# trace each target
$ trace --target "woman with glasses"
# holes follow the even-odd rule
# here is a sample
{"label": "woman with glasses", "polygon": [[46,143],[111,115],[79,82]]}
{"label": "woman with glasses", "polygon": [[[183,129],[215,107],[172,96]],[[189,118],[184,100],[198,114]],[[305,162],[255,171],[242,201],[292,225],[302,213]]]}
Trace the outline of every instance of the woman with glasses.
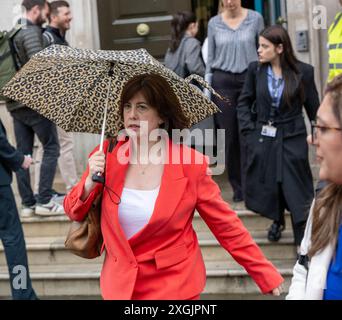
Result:
{"label": "woman with glasses", "polygon": [[308,137],[308,141],[316,147],[316,157],[320,165],[319,178],[328,182],[327,186],[320,192],[312,205],[300,251],[301,256],[294,268],[292,281],[287,299],[309,299],[342,300],[342,183],[342,75],[339,75],[328,84],[323,101],[317,113],[317,123],[312,125],[312,135]]}
{"label": "woman with glasses", "polygon": [[310,205],[314,196],[313,181],[308,158],[308,146],[306,140],[306,128],[303,115],[303,105],[310,120],[314,120],[319,104],[319,100],[314,81],[314,70],[312,66],[299,61],[295,56],[288,33],[283,27],[276,25],[267,28],[260,33],[258,54],[260,62],[250,63],[243,90],[238,102],[238,116],[241,133],[245,136],[248,151],[246,181],[246,195],[245,202],[247,208],[273,220],[272,224],[268,231],[268,240],[277,242],[281,237],[281,232],[285,227],[284,209],[290,210],[294,236],[294,240],[298,250],[304,234],[304,230]]}

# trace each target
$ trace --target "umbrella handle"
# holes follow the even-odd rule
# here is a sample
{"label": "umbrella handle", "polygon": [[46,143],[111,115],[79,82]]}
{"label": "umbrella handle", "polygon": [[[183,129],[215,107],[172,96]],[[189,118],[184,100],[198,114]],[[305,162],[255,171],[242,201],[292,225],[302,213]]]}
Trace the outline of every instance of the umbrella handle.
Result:
{"label": "umbrella handle", "polygon": [[105,180],[103,176],[102,176],[100,172],[95,173],[97,174],[93,174],[92,179],[93,182],[104,184]]}
{"label": "umbrella handle", "polygon": [[[108,106],[108,102],[110,93],[111,81],[111,77],[108,83],[107,96],[104,112],[104,115],[103,120],[101,134],[100,149],[98,150],[102,151],[103,149],[104,138],[106,125],[107,112]],[[104,185],[105,181],[105,179],[100,172],[98,172],[92,176],[92,181],[98,183],[100,183]],[[114,63],[111,63],[111,67],[109,71],[108,70],[108,75],[111,76],[113,75],[113,71]]]}

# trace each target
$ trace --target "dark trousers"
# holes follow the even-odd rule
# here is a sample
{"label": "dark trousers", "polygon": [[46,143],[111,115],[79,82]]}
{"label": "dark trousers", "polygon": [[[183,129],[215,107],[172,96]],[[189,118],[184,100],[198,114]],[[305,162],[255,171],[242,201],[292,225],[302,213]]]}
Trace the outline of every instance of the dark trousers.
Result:
{"label": "dark trousers", "polygon": [[10,283],[13,300],[32,300],[37,299],[36,295],[32,287],[28,266],[28,262],[23,232],[12,190],[10,186],[0,186],[0,237],[2,241],[6,257],[10,279]]}
{"label": "dark trousers", "polygon": [[[279,217],[275,222],[281,225],[285,226],[285,209],[289,210],[284,194],[282,190],[282,184],[280,183],[278,184],[279,200],[279,208],[278,217]],[[291,213],[291,220],[294,237],[294,239],[295,245],[300,246],[302,240],[304,236],[306,221],[302,221],[298,223],[294,223],[294,219]]]}
{"label": "dark trousers", "polygon": [[[40,170],[40,174],[39,189],[37,201],[40,203],[45,204],[49,202],[52,196],[52,186],[56,170],[57,162],[59,155],[59,144],[56,126],[49,120],[28,107],[23,107],[12,112],[11,114],[14,120],[14,127],[17,145],[17,149],[26,155],[28,154],[33,155],[34,135],[36,134],[43,146],[44,153]],[[31,186],[29,170],[19,170],[17,173],[18,188],[22,200],[22,204],[28,206],[34,205],[36,201]]]}
{"label": "dark trousers", "polygon": [[233,189],[234,195],[242,199],[244,193],[245,169],[246,154],[244,141],[240,136],[237,115],[237,101],[242,90],[245,79],[246,71],[240,74],[236,74],[219,70],[213,70],[212,87],[223,96],[228,98],[229,102],[223,101],[213,96],[213,101],[220,109],[223,112],[214,114],[214,120],[216,129],[225,129],[225,144],[226,166],[228,175],[228,179]]}

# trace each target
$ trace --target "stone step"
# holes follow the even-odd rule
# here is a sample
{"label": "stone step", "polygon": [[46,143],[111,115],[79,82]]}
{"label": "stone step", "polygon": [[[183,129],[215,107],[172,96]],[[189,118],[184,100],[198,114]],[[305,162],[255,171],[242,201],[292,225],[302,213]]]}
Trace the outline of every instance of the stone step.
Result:
{"label": "stone step", "polygon": [[[81,265],[74,265],[30,266],[30,273],[34,288],[38,296],[42,299],[55,296],[62,297],[100,297],[99,279],[101,267],[101,264],[83,264]],[[203,294],[206,295],[229,295],[242,296],[246,295],[246,297],[255,296],[262,297],[258,288],[244,269],[240,267],[232,269],[226,266],[226,262],[206,262],[207,274],[207,282]],[[6,267],[0,267],[0,297],[10,297],[9,278]],[[292,275],[292,265],[280,261],[276,266],[285,279],[284,292],[287,292]]]}
{"label": "stone step", "polygon": [[[26,238],[26,245],[28,253],[29,265],[49,265],[94,264],[103,263],[104,255],[96,259],[86,260],[71,253],[64,246],[65,237],[36,237],[32,238]],[[293,244],[292,234],[284,232],[281,240],[276,243],[272,243],[265,239],[259,231],[252,234],[255,241],[259,246],[267,258],[272,261],[277,260],[287,260],[294,263],[296,256],[295,246]],[[233,259],[219,244],[212,234],[207,232],[198,233],[199,244],[201,248],[203,257],[205,261],[224,261],[231,267],[235,267],[236,263]],[[0,266],[6,265],[6,260],[3,247],[0,244]]]}
{"label": "stone step", "polygon": [[[29,266],[41,266],[45,265],[48,266],[57,265],[61,266],[66,265],[97,264],[101,264],[104,259],[104,255],[98,258],[88,260],[77,256],[73,254],[65,248],[64,244],[65,238],[57,237],[37,237],[35,238],[26,238],[26,246],[28,254]],[[6,261],[3,247],[4,246],[0,245],[0,266],[6,265]]]}
{"label": "stone step", "polygon": [[[30,266],[30,274],[33,284],[34,289],[39,297],[60,296],[100,296],[99,279],[101,264],[82,264],[80,265],[34,265]],[[9,278],[8,273],[5,267],[0,267],[0,296],[10,296]]]}
{"label": "stone step", "polygon": [[[71,222],[67,216],[63,215],[64,216],[48,217],[42,217],[36,216],[28,218],[21,218],[24,231],[25,237],[61,237],[66,236]],[[257,231],[266,231],[269,227],[272,221],[250,211],[246,210],[238,210],[237,213],[245,226],[250,232]],[[194,229],[198,232],[207,232],[209,229],[198,213],[195,213],[193,223]],[[287,230],[291,230],[290,214],[286,214],[286,222]]]}
{"label": "stone step", "polygon": [[64,237],[67,235],[71,222],[66,215],[57,216],[45,217],[36,216],[28,218],[21,218],[21,220],[25,236],[25,238],[36,237]]}

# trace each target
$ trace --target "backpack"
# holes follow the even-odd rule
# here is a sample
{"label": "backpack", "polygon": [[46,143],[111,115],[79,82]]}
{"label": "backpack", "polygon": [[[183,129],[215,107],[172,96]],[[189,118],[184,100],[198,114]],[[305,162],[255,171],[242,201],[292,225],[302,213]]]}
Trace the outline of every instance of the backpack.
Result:
{"label": "backpack", "polygon": [[[0,91],[15,74],[19,69],[18,58],[14,47],[13,40],[14,36],[21,30],[22,26],[18,24],[14,28],[9,31],[0,31]],[[0,94],[0,99],[7,102],[11,100],[5,97]]]}

